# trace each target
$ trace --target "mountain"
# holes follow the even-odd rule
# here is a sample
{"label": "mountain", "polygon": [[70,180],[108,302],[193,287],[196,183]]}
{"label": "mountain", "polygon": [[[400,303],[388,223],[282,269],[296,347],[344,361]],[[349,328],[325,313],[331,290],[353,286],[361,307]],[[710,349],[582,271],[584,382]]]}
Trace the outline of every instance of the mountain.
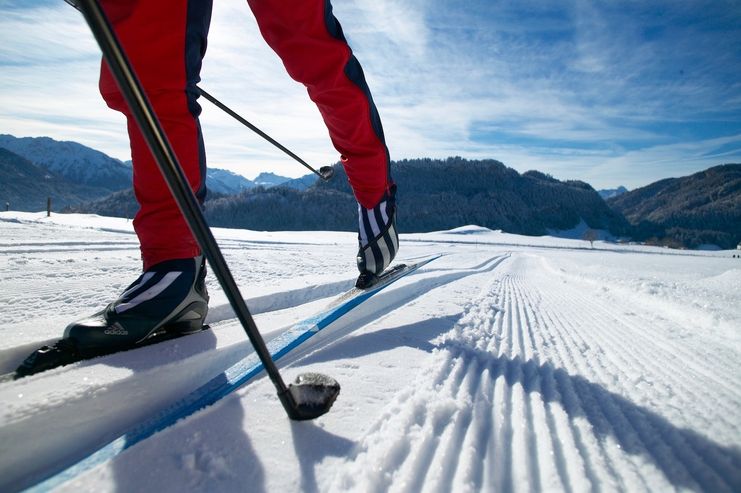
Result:
{"label": "mountain", "polygon": [[[456,157],[444,160],[418,159],[392,162],[393,174],[399,188],[399,228],[403,233],[451,229],[468,223],[519,234],[538,235],[580,228],[604,230],[615,236],[632,236],[635,240],[692,248],[715,245],[721,248],[734,248],[741,240],[741,164],[729,164],[715,167],[688,177],[667,179],[630,192],[623,187],[597,192],[588,184],[578,181],[560,181],[536,170],[521,174],[495,160],[472,161]],[[90,212],[130,218],[138,208],[131,190],[131,166],[75,142],[59,142],[49,138],[19,138],[0,134],[0,148],[3,152],[0,179],[0,206],[7,202],[15,210],[44,210],[47,197],[51,197],[53,210]],[[294,180],[271,173],[262,173],[253,181],[224,170],[210,169],[207,176],[209,191],[206,213],[212,225],[267,230],[355,230],[356,204],[341,165],[336,164],[336,177],[327,184],[311,174]],[[599,197],[607,197],[607,204]]]}
{"label": "mountain", "polygon": [[280,184],[279,186],[293,189],[298,190],[305,190],[309,188],[317,182],[318,178],[313,172],[302,177],[294,179],[289,180]]}
{"label": "mountain", "polygon": [[609,206],[626,217],[634,227],[633,235],[636,239],[692,248],[713,244],[724,249],[734,248],[741,240],[741,164],[724,164],[686,177],[665,179],[608,200]]}
{"label": "mountain", "polygon": [[[94,213],[103,216],[133,218],[140,207],[134,195],[133,187],[122,191],[115,192],[97,200],[83,202],[66,207],[59,212],[65,213]],[[209,190],[206,199],[204,206],[207,210],[211,201],[226,198],[231,194],[223,194]]]}
{"label": "mountain", "polygon": [[43,167],[73,184],[91,186],[111,192],[121,190],[131,186],[131,179],[132,169],[120,161],[110,157],[103,153],[77,143],[65,141],[61,142],[47,137],[34,137],[18,138],[5,134],[0,134],[0,148],[4,148],[22,157],[36,165]]}
{"label": "mountain", "polygon": [[[472,224],[514,233],[544,235],[549,229],[566,230],[574,227],[583,220],[591,228],[608,230],[617,235],[625,234],[628,225],[622,216],[608,208],[595,190],[586,183],[575,181],[562,182],[537,171],[531,171],[522,175],[494,160],[470,161],[457,157],[444,160],[421,159],[392,162],[392,173],[399,188],[399,209],[398,226],[401,232],[419,232],[449,229],[463,225]],[[335,177],[329,182],[318,181],[306,191],[294,190],[283,187],[248,190],[239,195],[211,201],[206,210],[210,225],[265,230],[356,230],[357,207],[342,167],[335,164]]]}
{"label": "mountain", "polygon": [[293,179],[281,176],[268,172],[264,172],[258,175],[254,180],[250,180],[240,175],[225,170],[209,168],[207,175],[207,184],[209,193],[214,193],[222,195],[232,195],[256,187],[270,188],[276,186],[285,187],[297,190],[306,190],[316,182],[317,176],[312,173],[299,178]]}
{"label": "mountain", "polygon": [[[57,141],[48,137],[31,137],[19,138],[5,134],[0,134],[0,148],[4,148],[26,159],[34,164],[45,168],[75,184],[91,185],[114,191],[122,190],[131,187],[131,161],[122,162],[103,153],[75,142]],[[238,193],[242,190],[257,186],[245,177],[222,169],[210,168],[207,175],[208,185],[214,192],[221,194]],[[260,176],[265,185],[282,183],[291,179],[263,172]]]}
{"label": "mountain", "polygon": [[598,194],[605,200],[624,194],[629,191],[623,186],[620,186],[614,189],[603,189],[598,191]]}
{"label": "mountain", "polygon": [[281,176],[268,172],[261,172],[253,181],[256,186],[260,186],[265,188],[269,188],[275,186],[281,185],[287,182],[291,181],[291,179],[286,177]]}
{"label": "mountain", "polygon": [[209,168],[207,172],[207,187],[210,192],[229,195],[238,193],[242,191],[256,186],[254,182],[240,175],[226,170],[214,168]]}
{"label": "mountain", "polygon": [[60,210],[65,207],[76,205],[89,200],[93,197],[107,196],[111,191],[104,188],[87,185],[77,185],[47,169],[36,165],[24,158],[4,148],[0,148],[0,204],[4,211],[6,203],[14,210],[25,211],[38,211],[45,210],[47,206],[47,198],[52,198],[52,210]]}
{"label": "mountain", "polygon": [[64,213],[92,213],[109,217],[124,217],[130,219],[134,217],[139,208],[139,205],[134,194],[133,188],[129,188],[108,195],[100,199],[83,203],[76,206],[70,206],[61,211]]}
{"label": "mountain", "polygon": [[[8,202],[17,210],[43,210],[46,206],[46,193],[53,198],[52,204],[55,211],[64,208],[77,210],[80,203],[101,200],[96,206],[107,212],[116,211],[117,216],[128,216],[131,209],[136,210],[131,190],[132,172],[131,161],[122,162],[103,153],[74,142],[57,141],[47,137],[30,137],[20,138],[0,133],[0,149],[5,149],[24,160],[13,162],[13,174],[2,174],[2,201]],[[269,188],[278,185],[304,190],[316,180],[312,174],[295,180],[270,173],[263,173],[258,176],[256,183],[242,176],[223,169],[209,168],[207,175],[207,182],[210,198],[239,193],[244,190],[258,186]],[[36,187],[38,176],[47,176],[42,187]],[[112,192],[125,192],[109,197]],[[29,168],[21,171],[24,166]]]}

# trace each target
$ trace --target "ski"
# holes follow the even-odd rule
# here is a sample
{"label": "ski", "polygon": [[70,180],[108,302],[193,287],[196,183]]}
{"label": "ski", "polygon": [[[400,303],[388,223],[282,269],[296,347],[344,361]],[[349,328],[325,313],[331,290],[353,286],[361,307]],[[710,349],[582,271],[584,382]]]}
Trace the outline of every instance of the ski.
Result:
{"label": "ski", "polygon": [[203,325],[200,330],[185,333],[163,330],[156,332],[135,346],[117,349],[110,349],[93,354],[80,352],[73,341],[66,339],[59,339],[55,344],[42,346],[30,354],[15,371],[0,375],[0,383],[8,381],[15,380],[74,363],[140,348],[202,332],[209,329],[209,325]]}
{"label": "ski", "polygon": [[[26,491],[49,491],[95,467],[114,458],[127,449],[202,409],[213,404],[241,387],[263,372],[264,366],[254,352],[189,394],[135,427],[123,433],[117,438],[73,464],[60,471],[38,478],[40,482]],[[298,323],[279,336],[269,342],[267,346],[274,361],[278,360],[376,294],[395,282],[441,256],[436,255],[410,264],[401,264],[391,268],[379,276],[376,282],[369,288],[364,289],[354,288],[341,295],[320,312]]]}

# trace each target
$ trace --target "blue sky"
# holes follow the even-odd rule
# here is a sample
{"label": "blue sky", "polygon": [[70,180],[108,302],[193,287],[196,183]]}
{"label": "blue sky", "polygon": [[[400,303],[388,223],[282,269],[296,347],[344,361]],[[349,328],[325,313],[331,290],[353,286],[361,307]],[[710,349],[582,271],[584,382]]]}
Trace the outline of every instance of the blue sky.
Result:
{"label": "blue sky", "polygon": [[[538,169],[560,179],[583,179],[599,189],[624,185],[632,189],[662,178],[686,175],[717,164],[741,161],[741,13],[741,1],[623,1],[335,0],[333,9],[365,71],[382,118],[392,158],[441,157],[495,158],[520,171]],[[123,118],[105,107],[97,92],[98,50],[80,15],[62,1],[0,1],[0,133],[77,141],[123,160],[130,159]],[[244,0],[216,0],[201,86],[316,166],[334,163],[338,159],[317,111],[302,88],[286,75],[279,61],[262,40]],[[265,170],[292,177],[304,174],[304,170],[203,100],[203,126],[210,166],[228,169],[252,177]]]}

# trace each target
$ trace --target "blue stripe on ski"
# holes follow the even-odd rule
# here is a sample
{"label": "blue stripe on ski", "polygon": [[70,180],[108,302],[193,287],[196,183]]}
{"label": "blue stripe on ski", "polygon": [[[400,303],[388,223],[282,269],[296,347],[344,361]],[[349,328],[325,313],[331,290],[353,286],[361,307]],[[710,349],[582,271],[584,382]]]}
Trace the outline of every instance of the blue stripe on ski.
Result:
{"label": "blue stripe on ski", "polygon": [[[44,492],[49,491],[114,458],[127,449],[202,409],[211,405],[239,388],[262,372],[265,367],[254,352],[229,368],[224,372],[128,432],[63,470],[26,490],[28,492]],[[409,264],[389,273],[387,277],[382,277],[377,284],[366,290],[354,289],[339,298],[341,302],[331,304],[329,308],[300,322],[284,333],[270,341],[267,346],[273,360],[276,361],[377,293],[401,278],[441,256],[437,255],[413,264]]]}

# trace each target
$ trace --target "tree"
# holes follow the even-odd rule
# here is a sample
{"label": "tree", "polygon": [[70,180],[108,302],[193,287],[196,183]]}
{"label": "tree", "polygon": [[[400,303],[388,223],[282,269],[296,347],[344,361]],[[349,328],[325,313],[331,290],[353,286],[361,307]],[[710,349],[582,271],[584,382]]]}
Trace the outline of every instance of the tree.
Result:
{"label": "tree", "polygon": [[593,248],[593,245],[594,241],[598,239],[598,232],[592,228],[588,228],[584,233],[582,238],[586,241],[590,241],[590,247]]}

